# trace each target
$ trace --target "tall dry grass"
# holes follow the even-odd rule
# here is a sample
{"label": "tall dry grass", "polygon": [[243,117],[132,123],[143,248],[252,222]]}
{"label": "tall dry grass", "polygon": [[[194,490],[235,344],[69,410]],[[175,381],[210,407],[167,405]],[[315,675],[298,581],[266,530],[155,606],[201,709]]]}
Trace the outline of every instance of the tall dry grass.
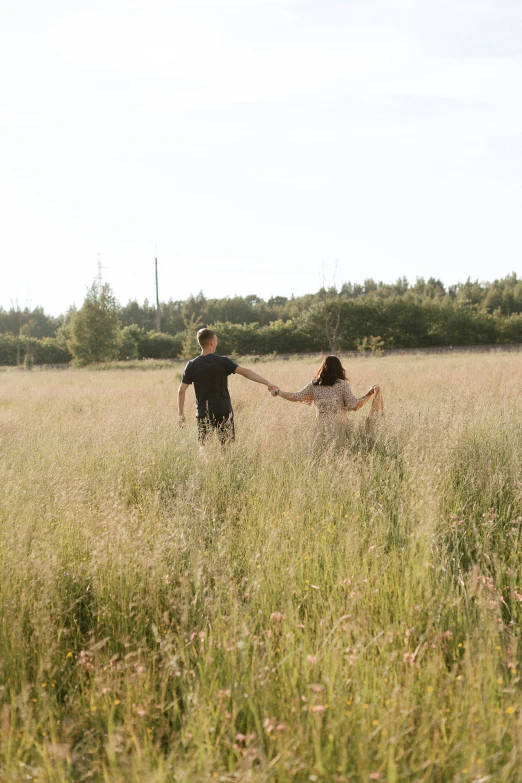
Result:
{"label": "tall dry grass", "polygon": [[[522,399],[519,393],[522,356],[482,355],[349,360],[348,371],[359,395],[377,380],[384,389],[387,417],[375,439],[367,439],[361,426],[368,409],[351,416],[354,427],[340,449],[313,447],[314,411],[269,396],[265,388],[235,376],[231,381],[239,438],[232,448],[209,447],[207,460],[199,458],[193,422],[180,432],[175,409],[177,370],[0,374],[1,678],[1,780],[139,782],[208,781],[516,781],[521,779],[520,640],[522,581],[520,562]],[[315,368],[311,361],[262,364],[262,373],[290,391],[302,388]],[[189,393],[189,420],[195,408]]]}

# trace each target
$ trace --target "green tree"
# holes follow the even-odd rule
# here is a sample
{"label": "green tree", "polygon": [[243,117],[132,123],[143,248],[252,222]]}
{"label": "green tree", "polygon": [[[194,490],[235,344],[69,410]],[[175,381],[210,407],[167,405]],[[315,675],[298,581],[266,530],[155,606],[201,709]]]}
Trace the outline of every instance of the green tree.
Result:
{"label": "green tree", "polygon": [[140,327],[135,324],[125,326],[121,331],[121,338],[119,346],[119,358],[122,360],[128,360],[137,359],[139,356],[139,347],[140,341],[144,339],[145,335],[145,331]]}
{"label": "green tree", "polygon": [[181,357],[185,359],[191,359],[201,352],[201,348],[197,340],[197,333],[199,329],[203,327],[199,317],[193,312],[189,318],[185,318],[185,329],[183,333],[183,340],[181,350]]}
{"label": "green tree", "polygon": [[82,308],[72,316],[70,327],[70,338],[68,342],[68,347],[72,355],[75,364],[82,366],[96,362],[108,361],[118,358],[121,336],[121,327],[119,317],[119,306],[108,283],[101,285],[95,281],[88,291]]}

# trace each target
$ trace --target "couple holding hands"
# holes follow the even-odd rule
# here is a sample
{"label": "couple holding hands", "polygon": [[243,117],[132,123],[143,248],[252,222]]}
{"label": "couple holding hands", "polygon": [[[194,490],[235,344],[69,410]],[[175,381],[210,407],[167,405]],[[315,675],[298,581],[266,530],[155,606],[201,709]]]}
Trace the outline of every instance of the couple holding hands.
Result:
{"label": "couple holding hands", "polygon": [[266,386],[273,396],[279,396],[288,401],[315,404],[318,422],[329,429],[342,426],[340,419],[344,411],[357,411],[373,396],[373,404],[366,426],[372,427],[378,417],[383,414],[384,407],[380,387],[375,385],[363,396],[358,398],[353,394],[340,360],[334,355],[326,356],[313,380],[298,392],[285,392],[252,370],[240,366],[227,357],[216,354],[218,339],[216,333],[206,328],[198,330],[197,338],[202,350],[200,355],[186,364],[178,392],[178,415],[179,427],[185,423],[184,409],[185,395],[189,385],[194,384],[197,408],[198,437],[201,447],[212,432],[216,433],[221,444],[235,440],[233,410],[228,389],[228,376],[234,373]]}

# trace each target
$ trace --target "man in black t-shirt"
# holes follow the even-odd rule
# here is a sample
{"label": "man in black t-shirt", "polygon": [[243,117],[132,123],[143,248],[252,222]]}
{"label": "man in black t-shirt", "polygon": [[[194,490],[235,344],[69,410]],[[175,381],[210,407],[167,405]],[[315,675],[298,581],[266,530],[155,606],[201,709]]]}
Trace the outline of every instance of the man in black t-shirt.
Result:
{"label": "man in black t-shirt", "polygon": [[200,355],[187,363],[178,392],[178,418],[180,427],[185,423],[184,409],[185,395],[188,385],[194,384],[197,408],[198,438],[202,446],[210,432],[215,431],[222,444],[235,440],[233,410],[228,388],[228,376],[234,373],[239,374],[255,382],[266,385],[270,391],[277,387],[253,371],[239,366],[229,358],[215,354],[218,343],[217,335],[212,330],[204,328],[198,331],[197,338],[202,350]]}

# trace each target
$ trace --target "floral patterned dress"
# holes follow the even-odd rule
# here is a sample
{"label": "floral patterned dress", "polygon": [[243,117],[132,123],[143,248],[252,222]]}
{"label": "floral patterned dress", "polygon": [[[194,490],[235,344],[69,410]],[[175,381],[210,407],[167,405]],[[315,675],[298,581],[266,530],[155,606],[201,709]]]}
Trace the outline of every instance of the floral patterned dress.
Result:
{"label": "floral patterned dress", "polygon": [[302,389],[295,393],[295,400],[305,402],[313,402],[315,406],[317,418],[319,423],[337,423],[343,413],[347,410],[354,410],[359,399],[353,393],[349,383],[345,380],[338,379],[332,386],[321,385],[317,385],[311,382]]}

